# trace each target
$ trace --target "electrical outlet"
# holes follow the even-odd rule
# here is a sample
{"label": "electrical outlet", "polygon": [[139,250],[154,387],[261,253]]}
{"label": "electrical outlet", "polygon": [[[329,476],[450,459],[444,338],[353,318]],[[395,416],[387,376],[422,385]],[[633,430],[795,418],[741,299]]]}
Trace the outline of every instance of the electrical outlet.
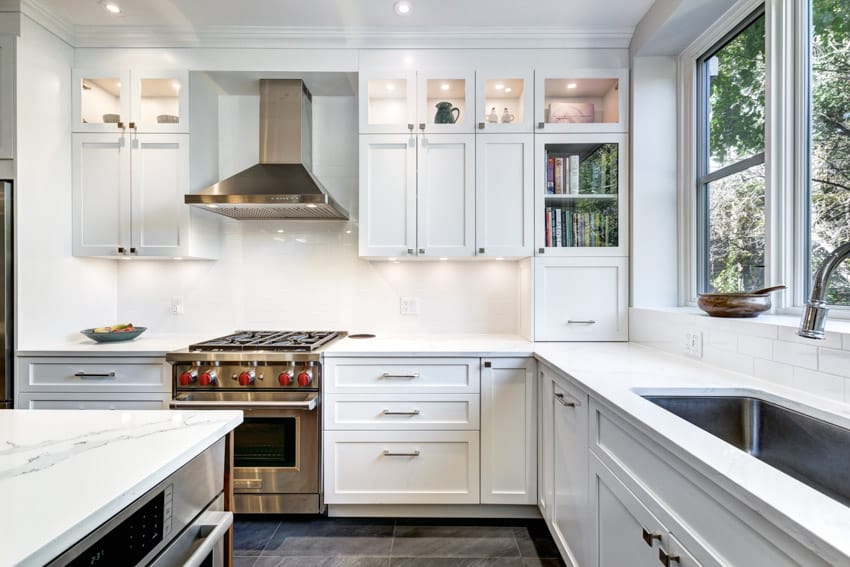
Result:
{"label": "electrical outlet", "polygon": [[171,302],[171,315],[182,315],[185,313],[184,308],[184,302],[182,296],[173,296]]}
{"label": "electrical outlet", "polygon": [[684,346],[685,354],[697,358],[702,358],[702,332],[696,329],[692,329],[685,332],[685,344]]}
{"label": "electrical outlet", "polygon": [[419,315],[420,311],[420,298],[416,297],[400,297],[400,311],[401,315]]}

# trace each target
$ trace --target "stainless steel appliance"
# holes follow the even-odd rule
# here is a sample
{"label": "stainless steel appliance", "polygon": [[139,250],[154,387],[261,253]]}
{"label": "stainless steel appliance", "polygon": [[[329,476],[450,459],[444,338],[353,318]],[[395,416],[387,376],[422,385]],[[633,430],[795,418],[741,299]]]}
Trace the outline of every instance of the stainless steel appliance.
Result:
{"label": "stainless steel appliance", "polygon": [[328,192],[312,172],[312,96],[302,81],[297,79],[261,79],[260,84],[260,163],[219,182],[197,193],[184,195],[185,203],[239,220],[284,218],[317,219],[348,219],[348,213]]}
{"label": "stainless steel appliance", "polygon": [[0,358],[0,409],[11,409],[13,405],[13,379],[14,373],[13,360],[14,344],[13,340],[14,320],[14,313],[13,309],[14,301],[14,258],[13,254],[14,246],[14,229],[13,187],[11,181],[0,181],[0,221],[2,225],[0,229],[0,263],[3,271],[2,284],[2,299],[0,299],[0,344],[3,348],[3,354]]}
{"label": "stainless steel appliance", "polygon": [[344,336],[344,332],[323,331],[319,332],[239,331],[230,335],[192,345],[188,349],[167,354],[165,359],[172,364],[174,391],[171,408],[189,409],[242,409],[245,421],[234,431],[234,511],[238,513],[321,513],[324,509],[321,490],[321,352],[324,347]]}
{"label": "stainless steel appliance", "polygon": [[221,567],[225,565],[224,538],[233,521],[233,513],[223,511],[224,453],[225,444],[223,438],[189,462],[51,562],[48,567],[112,565],[170,567]]}

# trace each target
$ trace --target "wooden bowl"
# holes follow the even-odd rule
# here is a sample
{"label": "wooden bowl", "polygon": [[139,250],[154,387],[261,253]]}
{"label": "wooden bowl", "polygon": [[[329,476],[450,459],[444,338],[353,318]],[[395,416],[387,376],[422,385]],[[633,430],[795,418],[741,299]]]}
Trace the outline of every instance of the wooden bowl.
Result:
{"label": "wooden bowl", "polygon": [[710,316],[714,317],[741,318],[749,318],[756,317],[761,313],[771,308],[771,299],[769,293],[716,293],[714,294],[700,294],[698,298],[698,306]]}

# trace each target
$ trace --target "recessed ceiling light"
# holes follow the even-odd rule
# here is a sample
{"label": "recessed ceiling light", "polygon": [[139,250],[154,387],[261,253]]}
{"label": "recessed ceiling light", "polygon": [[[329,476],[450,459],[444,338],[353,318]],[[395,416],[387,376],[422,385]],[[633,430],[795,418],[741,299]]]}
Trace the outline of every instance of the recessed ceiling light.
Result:
{"label": "recessed ceiling light", "polygon": [[506,93],[510,93],[512,92],[512,88],[508,87],[506,87],[504,91]]}
{"label": "recessed ceiling light", "polygon": [[412,7],[409,1],[405,0],[397,0],[393,6],[395,13],[400,16],[409,16],[412,10]]}
{"label": "recessed ceiling light", "polygon": [[102,3],[103,8],[112,14],[117,15],[122,13],[122,10],[119,5],[114,2],[108,1]]}
{"label": "recessed ceiling light", "polygon": [[448,83],[444,83],[440,85],[441,90],[445,91],[449,90],[450,86]]}
{"label": "recessed ceiling light", "polygon": [[396,85],[393,83],[389,83],[386,85],[386,89],[391,92],[395,90],[396,89]]}
{"label": "recessed ceiling light", "polygon": [[495,85],[495,89],[497,90],[501,90],[505,89],[505,88],[504,84],[500,83],[498,83]]}
{"label": "recessed ceiling light", "polygon": [[567,89],[573,89],[577,88],[577,84],[575,83],[568,83],[567,85]]}

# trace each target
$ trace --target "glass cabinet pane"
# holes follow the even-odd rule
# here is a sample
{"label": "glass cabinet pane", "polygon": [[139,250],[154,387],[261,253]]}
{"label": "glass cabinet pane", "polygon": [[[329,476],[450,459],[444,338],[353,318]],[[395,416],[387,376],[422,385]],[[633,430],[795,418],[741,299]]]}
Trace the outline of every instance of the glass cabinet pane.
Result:
{"label": "glass cabinet pane", "polygon": [[455,124],[459,125],[470,124],[473,118],[467,116],[466,85],[466,79],[446,79],[428,78],[425,85],[426,95],[425,115],[428,124]]}
{"label": "glass cabinet pane", "polygon": [[544,83],[544,122],[552,124],[613,123],[619,122],[619,78],[545,78]]}
{"label": "glass cabinet pane", "polygon": [[526,92],[525,91],[525,81],[521,78],[485,79],[485,121],[490,124],[508,124],[523,123],[525,119],[524,113]]}
{"label": "glass cabinet pane", "polygon": [[126,87],[119,77],[99,77],[97,78],[82,78],[79,85],[81,95],[80,99],[81,107],[81,120],[83,124],[104,124],[117,123],[127,118],[121,116],[121,90]]}
{"label": "glass cabinet pane", "polygon": [[545,144],[544,154],[546,178],[544,201],[544,246],[558,248],[603,247],[619,247],[619,143],[582,143],[560,144]]}
{"label": "glass cabinet pane", "polygon": [[157,124],[180,124],[179,102],[181,89],[185,87],[178,78],[140,78],[139,83],[141,88],[140,97],[140,115],[136,117],[140,124],[152,125]]}
{"label": "glass cabinet pane", "polygon": [[367,121],[369,125],[406,125],[410,118],[408,106],[408,81],[404,79],[368,79]]}

